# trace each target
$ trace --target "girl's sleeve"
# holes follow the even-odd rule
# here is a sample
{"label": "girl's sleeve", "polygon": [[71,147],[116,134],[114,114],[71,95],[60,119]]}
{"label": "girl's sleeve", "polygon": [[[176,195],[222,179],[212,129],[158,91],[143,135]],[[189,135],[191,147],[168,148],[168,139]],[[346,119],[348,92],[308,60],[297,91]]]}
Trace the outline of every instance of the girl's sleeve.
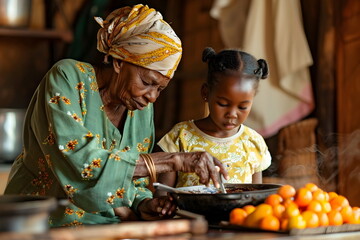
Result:
{"label": "girl's sleeve", "polygon": [[179,135],[179,131],[177,128],[173,127],[167,134],[163,136],[157,144],[164,152],[180,152],[180,148],[179,143],[180,140]]}
{"label": "girl's sleeve", "polygon": [[[133,174],[139,154],[128,152],[124,149],[113,148],[115,143],[104,142],[105,137],[102,132],[97,133],[85,126],[84,121],[94,121],[99,124],[104,124],[89,114],[83,100],[86,94],[91,94],[89,89],[82,89],[82,81],[74,82],[74,78],[81,79],[81,72],[74,68],[68,68],[57,65],[47,75],[45,90],[45,107],[48,124],[48,131],[45,139],[54,141],[44,141],[42,149],[53,172],[61,186],[71,201],[77,206],[89,212],[105,211],[116,207],[125,206],[130,207],[138,204],[143,198],[152,197],[151,192],[144,188],[135,186],[137,183],[133,182]],[[32,126],[42,128],[39,124],[33,123]]]}
{"label": "girl's sleeve", "polygon": [[260,162],[259,167],[254,171],[256,172],[260,172],[266,170],[271,164],[271,162],[272,158],[265,141],[262,137],[263,136],[258,135],[258,146],[260,153],[261,159],[260,157]]}

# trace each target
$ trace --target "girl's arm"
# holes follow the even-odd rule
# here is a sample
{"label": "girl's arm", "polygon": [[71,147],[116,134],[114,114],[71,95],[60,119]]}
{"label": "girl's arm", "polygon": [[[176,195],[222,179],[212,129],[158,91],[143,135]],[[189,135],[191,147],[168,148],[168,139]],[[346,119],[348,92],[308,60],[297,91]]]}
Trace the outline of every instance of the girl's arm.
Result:
{"label": "girl's arm", "polygon": [[[158,182],[159,182],[166,185],[173,187],[175,187],[176,181],[176,172],[168,172],[164,173],[158,174]],[[156,197],[167,196],[167,192],[160,190],[156,190],[155,194],[154,192],[154,197]]]}
{"label": "girl's arm", "polygon": [[261,184],[262,182],[262,172],[257,172],[253,174],[252,177],[252,183],[255,184]]}

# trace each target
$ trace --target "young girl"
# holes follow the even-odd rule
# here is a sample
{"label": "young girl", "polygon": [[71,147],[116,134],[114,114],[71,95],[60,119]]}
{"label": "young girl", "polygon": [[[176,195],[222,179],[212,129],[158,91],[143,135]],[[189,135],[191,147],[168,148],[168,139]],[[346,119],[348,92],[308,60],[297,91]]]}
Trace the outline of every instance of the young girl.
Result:
{"label": "young girl", "polygon": [[[202,97],[209,107],[209,115],[203,119],[186,121],[177,124],[157,143],[164,152],[183,152],[206,151],[218,159],[226,166],[230,178],[227,183],[262,183],[262,171],[269,167],[271,162],[271,157],[264,139],[257,132],[243,124],[250,112],[260,79],[265,79],[268,75],[268,69],[267,62],[262,59],[257,60],[250,54],[237,50],[224,50],[216,54],[212,48],[206,48],[203,52],[202,61],[208,63],[208,71],[207,82],[202,85],[201,92]],[[198,176],[194,173],[171,172],[159,175],[159,181],[170,186],[182,187],[200,185]]]}

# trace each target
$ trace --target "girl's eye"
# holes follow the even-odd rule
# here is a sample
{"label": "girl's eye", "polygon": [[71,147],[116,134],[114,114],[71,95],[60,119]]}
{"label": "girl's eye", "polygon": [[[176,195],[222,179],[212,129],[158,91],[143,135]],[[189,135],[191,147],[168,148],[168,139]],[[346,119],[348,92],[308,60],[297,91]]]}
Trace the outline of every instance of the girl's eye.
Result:
{"label": "girl's eye", "polygon": [[222,107],[225,107],[229,105],[223,103],[217,102],[218,105]]}
{"label": "girl's eye", "polygon": [[239,107],[240,110],[247,110],[247,107]]}

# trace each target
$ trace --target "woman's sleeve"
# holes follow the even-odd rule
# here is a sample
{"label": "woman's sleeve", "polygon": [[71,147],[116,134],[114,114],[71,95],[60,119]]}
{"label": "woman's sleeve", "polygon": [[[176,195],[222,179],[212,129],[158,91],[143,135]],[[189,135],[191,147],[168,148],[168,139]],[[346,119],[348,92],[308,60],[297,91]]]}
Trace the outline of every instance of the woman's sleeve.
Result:
{"label": "woman's sleeve", "polygon": [[81,72],[74,68],[66,68],[56,65],[47,75],[45,90],[45,106],[48,125],[48,135],[45,139],[50,140],[42,144],[42,149],[59,183],[69,198],[74,204],[88,212],[104,211],[121,206],[131,207],[140,198],[152,197],[150,192],[137,186],[133,181],[133,174],[139,154],[128,152],[124,149],[115,148],[117,139],[113,139],[111,143],[102,140],[106,139],[105,132],[97,132],[87,128],[85,122],[92,121],[96,124],[105,124],[90,114],[84,100],[88,94],[93,94],[92,90],[83,88]]}

